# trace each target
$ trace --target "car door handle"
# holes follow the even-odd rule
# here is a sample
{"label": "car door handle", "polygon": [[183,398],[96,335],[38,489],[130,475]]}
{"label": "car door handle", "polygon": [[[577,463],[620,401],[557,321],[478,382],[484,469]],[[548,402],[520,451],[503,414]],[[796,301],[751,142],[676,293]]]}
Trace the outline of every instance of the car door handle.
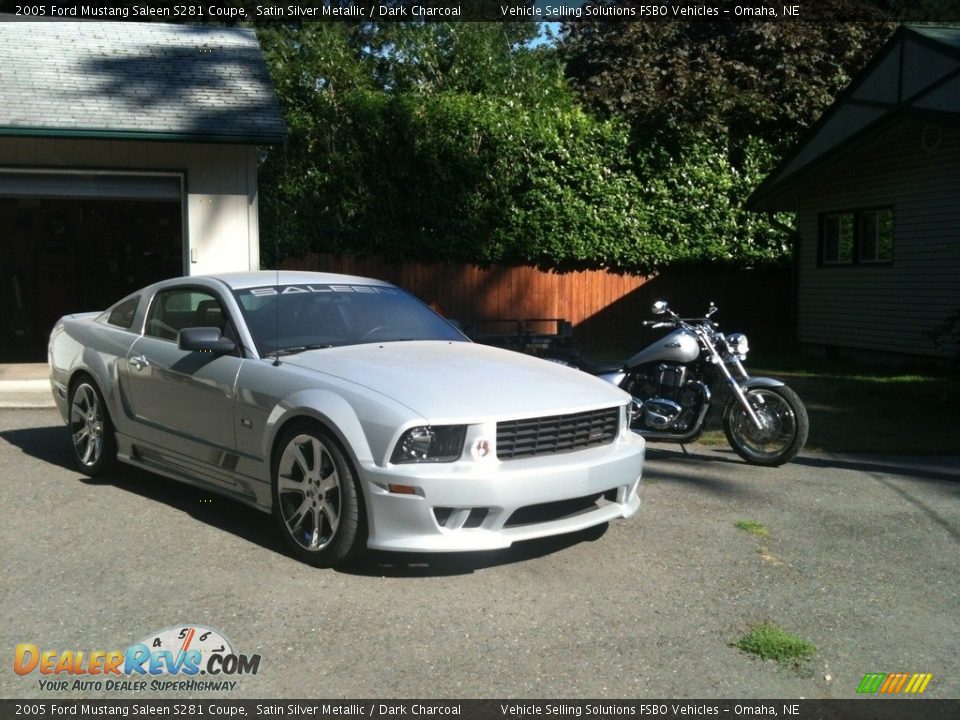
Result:
{"label": "car door handle", "polygon": [[129,363],[133,366],[138,370],[142,369],[149,366],[150,364],[146,357],[144,355],[140,355],[129,358]]}

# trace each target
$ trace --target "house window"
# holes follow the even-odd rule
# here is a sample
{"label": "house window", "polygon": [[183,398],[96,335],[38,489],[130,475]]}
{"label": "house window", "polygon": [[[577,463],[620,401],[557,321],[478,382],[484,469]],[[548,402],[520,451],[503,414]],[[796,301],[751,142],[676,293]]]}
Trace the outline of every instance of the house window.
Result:
{"label": "house window", "polygon": [[854,215],[850,213],[824,215],[823,226],[822,259],[823,264],[851,264],[853,260],[854,228]]}
{"label": "house window", "polygon": [[893,234],[894,216],[892,208],[829,213],[821,214],[820,229],[820,248],[819,261],[821,265],[843,265],[887,263],[893,260]]}
{"label": "house window", "polygon": [[883,210],[864,212],[860,214],[860,238],[858,256],[859,262],[864,263],[891,262],[893,255],[893,210]]}

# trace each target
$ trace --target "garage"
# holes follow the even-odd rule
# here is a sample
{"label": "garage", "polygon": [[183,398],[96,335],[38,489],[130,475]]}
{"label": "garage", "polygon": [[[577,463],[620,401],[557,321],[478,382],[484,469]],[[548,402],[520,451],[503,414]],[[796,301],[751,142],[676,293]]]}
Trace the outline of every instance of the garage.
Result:
{"label": "garage", "polygon": [[31,172],[0,173],[0,227],[6,229],[0,237],[0,254],[5,260],[0,278],[0,330],[0,362],[32,362],[44,360],[46,339],[55,320],[66,313],[104,308],[127,293],[145,284],[184,273],[182,191],[182,177],[175,175],[150,175]]}
{"label": "garage", "polygon": [[50,327],[64,314],[103,309],[130,292],[152,282],[174,276],[260,269],[257,166],[264,147],[284,142],[286,127],[253,29],[141,23],[12,22],[0,24],[0,176],[0,363],[44,363]]}

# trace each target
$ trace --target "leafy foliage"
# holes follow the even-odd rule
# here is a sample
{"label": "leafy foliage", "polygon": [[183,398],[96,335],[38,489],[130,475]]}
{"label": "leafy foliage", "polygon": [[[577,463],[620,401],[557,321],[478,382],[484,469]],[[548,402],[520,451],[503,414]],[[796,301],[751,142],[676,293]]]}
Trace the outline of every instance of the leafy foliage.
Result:
{"label": "leafy foliage", "polygon": [[793,25],[630,23],[610,26],[584,24],[565,29],[562,47],[529,45],[539,30],[534,23],[269,24],[257,29],[290,130],[287,147],[271,149],[259,172],[264,263],[309,250],[488,263],[531,263],[558,269],[600,267],[650,272],[669,265],[702,262],[748,265],[783,260],[790,248],[784,220],[743,211],[743,200],[776,162],[787,138],[812,119],[866,51],[837,30],[794,30]]}
{"label": "leafy foliage", "polygon": [[742,210],[749,195],[804,130],[818,117],[894,29],[890,23],[653,22],[649,23],[568,23],[563,26],[562,47],[568,76],[583,102],[602,117],[623,119],[631,128],[631,147],[648,201],[657,207],[656,232],[667,241],[663,262],[733,262],[749,264],[787,258],[790,246],[790,216],[769,217]]}
{"label": "leafy foliage", "polygon": [[605,114],[627,117],[640,140],[651,133],[680,143],[691,131],[738,139],[759,136],[780,152],[795,141],[799,133],[813,122],[895,29],[891,23],[709,22],[658,22],[654,23],[568,23],[563,26],[563,49],[568,59],[567,72],[585,102]]}

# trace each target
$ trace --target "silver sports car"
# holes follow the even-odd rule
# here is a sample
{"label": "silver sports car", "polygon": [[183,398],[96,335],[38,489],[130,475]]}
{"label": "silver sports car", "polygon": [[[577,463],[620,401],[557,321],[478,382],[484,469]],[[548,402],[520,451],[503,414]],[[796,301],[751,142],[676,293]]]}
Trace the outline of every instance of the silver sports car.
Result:
{"label": "silver sports car", "polygon": [[52,389],[81,469],[92,476],[104,472],[115,459],[223,494],[274,515],[282,536],[298,559],[325,567],[351,559],[366,547],[398,551],[461,551],[503,548],[516,541],[570,532],[636,513],[645,442],[629,430],[630,396],[611,385],[573,369],[513,352],[473,344],[452,325],[409,294],[387,283],[352,276],[293,272],[251,272],[163,280],[125,298],[104,312],[69,315],[57,322],[49,342]]}

